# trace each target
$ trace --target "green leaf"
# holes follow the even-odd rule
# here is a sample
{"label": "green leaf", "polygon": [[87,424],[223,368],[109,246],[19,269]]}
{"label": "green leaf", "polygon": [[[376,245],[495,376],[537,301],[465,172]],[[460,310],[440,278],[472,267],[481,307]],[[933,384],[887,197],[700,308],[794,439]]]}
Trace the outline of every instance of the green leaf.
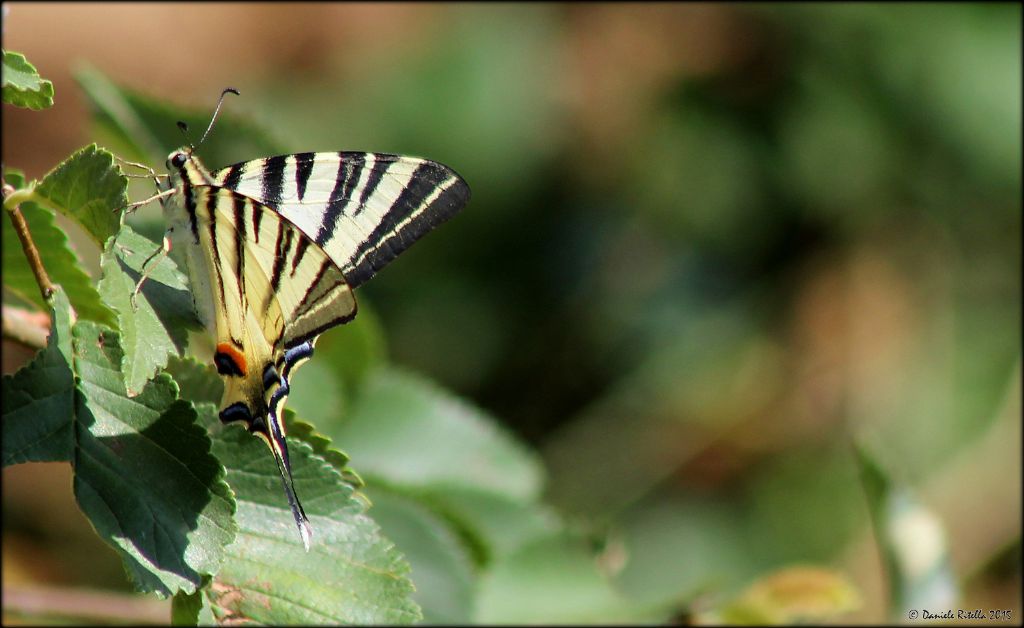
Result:
{"label": "green leaf", "polygon": [[193,626],[198,625],[199,616],[203,606],[203,602],[204,598],[200,590],[190,594],[180,592],[174,595],[172,599],[171,618],[171,624],[177,626]]}
{"label": "green leaf", "polygon": [[115,165],[113,154],[92,144],[80,150],[47,174],[35,188],[33,195],[79,223],[101,249],[109,238],[117,232],[124,212],[114,211],[127,205],[127,179]]}
{"label": "green leaf", "polygon": [[[171,151],[192,141],[196,143],[208,124],[219,94],[211,93],[208,105],[188,110],[170,106],[165,103],[115,84],[97,69],[87,67],[76,72],[75,76],[93,110],[93,116],[103,131],[136,160],[162,164]],[[228,100],[218,119],[214,130],[203,143],[201,152],[207,165],[216,168],[243,160],[272,155],[282,152],[278,144],[270,140],[260,127],[238,119],[231,111],[235,106]],[[189,125],[190,133],[187,137],[182,135],[177,126],[179,119]],[[238,99],[230,94],[228,99]]]}
{"label": "green leaf", "polygon": [[412,498],[382,490],[374,490],[373,505],[370,513],[389,539],[393,540],[410,564],[412,580],[416,588],[413,598],[423,609],[424,622],[434,624],[467,624],[473,620],[475,602],[475,576],[471,557],[447,521]]}
{"label": "green leaf", "polygon": [[800,623],[820,623],[857,609],[860,605],[860,596],[847,579],[840,573],[824,568],[797,566],[779,570],[757,581],[735,599],[719,610],[701,614],[698,623],[706,624],[753,625],[790,625]]}
{"label": "green leaf", "polygon": [[0,400],[3,420],[2,435],[3,466],[31,461],[71,461],[74,444],[71,420],[75,395],[75,381],[71,366],[73,358],[70,325],[70,310],[66,295],[58,288],[52,297],[54,305],[51,314],[51,329],[46,348],[38,352],[35,358],[12,376],[5,375],[2,380],[2,394]]}
{"label": "green leaf", "polygon": [[211,454],[211,442],[204,429],[196,423],[196,413],[189,403],[175,400],[177,391],[168,375],[159,376],[134,398],[127,397],[119,367],[122,357],[117,335],[86,321],[74,327],[75,371],[79,379],[75,411],[75,493],[80,505],[102,538],[119,550],[129,575],[141,590],[167,595],[181,591],[194,592],[205,576],[215,573],[236,530],[232,517],[234,503],[220,464]]}
{"label": "green leaf", "polygon": [[346,407],[350,404],[350,392],[339,374],[320,351],[324,336],[332,336],[336,330],[329,330],[317,342],[314,354],[315,358],[303,364],[300,374],[290,379],[290,391],[287,405],[307,420],[317,425],[325,426],[338,421],[340,417],[344,416]]}
{"label": "green leaf", "polygon": [[[82,269],[82,264],[70,246],[66,234],[56,225],[53,212],[32,202],[23,202],[20,207],[44,266],[52,282],[62,287],[79,317],[114,326],[116,322],[115,314],[102,301],[90,277]],[[39,286],[29,265],[19,239],[9,219],[5,219],[2,225],[2,265],[4,286],[22,299],[44,310],[49,309],[41,295]],[[24,180],[20,173],[8,170],[5,174],[5,180],[17,189],[24,189]]]}
{"label": "green leaf", "polygon": [[335,440],[342,442],[357,462],[363,477],[374,476],[393,486],[416,491],[439,491],[459,487],[495,493],[516,501],[529,502],[539,495],[542,479],[542,467],[536,455],[498,426],[497,422],[483,412],[418,376],[383,367],[370,375],[353,406],[351,415],[343,426],[329,426]]}
{"label": "green leaf", "polygon": [[[348,466],[349,458],[347,454],[339,450],[332,448],[330,439],[316,431],[312,424],[296,419],[293,410],[285,409],[285,417],[288,435],[304,441],[312,447],[314,452],[332,465],[354,489],[359,489],[365,484],[360,476]],[[357,494],[362,499],[366,498]]]}
{"label": "green leaf", "polygon": [[615,525],[604,540],[606,555],[614,561],[616,546],[624,548],[628,558],[614,574],[615,586],[636,605],[654,610],[659,609],[668,617],[693,603],[694,599],[711,590],[732,589],[756,576],[758,571],[749,563],[766,560],[760,557],[754,558],[748,543],[759,543],[751,538],[749,512],[711,497],[695,499],[667,492],[651,494],[615,517]]}
{"label": "green leaf", "polygon": [[52,82],[41,78],[36,69],[22,54],[3,50],[2,55],[3,68],[2,73],[2,97],[4,103],[35,110],[40,110],[52,106],[54,92]]}
{"label": "green leaf", "polygon": [[561,526],[558,516],[548,507],[538,503],[524,504],[499,494],[455,486],[423,497],[432,507],[442,512],[451,523],[455,524],[467,543],[475,550],[478,564],[487,565],[516,551],[525,544],[544,536],[554,534]]}
{"label": "green leaf", "polygon": [[161,256],[150,261],[149,265],[152,269],[136,299],[137,310],[132,308],[131,297],[142,274],[143,264],[160,246],[137,234],[126,225],[106,247],[101,258],[102,278],[99,284],[99,292],[117,313],[124,351],[124,361],[121,367],[129,395],[141,389],[147,380],[153,377],[157,370],[166,366],[169,356],[182,354],[187,343],[187,330],[202,328],[196,317],[186,280],[168,256]]}
{"label": "green leaf", "polygon": [[238,426],[220,426],[215,407],[204,403],[199,409],[214,434],[214,451],[227,469],[227,480],[237,497],[239,534],[206,595],[219,622],[249,620],[264,623],[410,623],[422,616],[411,596],[414,588],[408,578],[409,566],[364,511],[365,503],[356,497],[340,473],[306,442],[290,437],[288,443],[295,485],[314,530],[310,552],[305,552],[286,500],[275,461],[264,443]]}
{"label": "green leaf", "polygon": [[909,489],[893,481],[865,448],[855,447],[856,452],[873,527],[888,576],[891,618],[896,621],[903,617],[907,608],[945,608],[954,605],[959,596],[956,578],[951,565],[944,527],[938,517],[923,505]]}
{"label": "green leaf", "polygon": [[365,298],[359,300],[359,310],[357,318],[352,322],[321,336],[317,343],[316,352],[319,359],[329,364],[345,383],[350,392],[361,387],[369,373],[386,361],[386,348],[383,328],[376,312]]}
{"label": "green leaf", "polygon": [[31,460],[70,460],[74,469],[73,488],[80,506],[100,536],[120,553],[129,576],[141,590],[166,595],[179,591],[194,592],[204,576],[214,573],[234,535],[233,502],[222,468],[210,453],[211,443],[189,403],[175,400],[177,390],[167,375],[159,376],[135,398],[127,398],[119,368],[121,357],[118,334],[84,320],[71,327],[67,301],[60,289],[54,295],[53,328],[48,345],[31,364],[3,380],[4,465]]}
{"label": "green leaf", "polygon": [[172,598],[171,619],[171,624],[177,626],[212,626],[217,623],[209,603],[201,590],[191,594],[180,592]]}
{"label": "green leaf", "polygon": [[200,363],[193,358],[182,358],[172,357],[168,362],[165,372],[170,374],[178,385],[181,398],[191,401],[195,404],[206,403],[217,405],[221,402],[223,391],[223,382],[211,365]]}
{"label": "green leaf", "polygon": [[639,619],[638,614],[623,600],[597,568],[595,560],[582,541],[561,533],[529,543],[496,564],[481,580],[476,623],[502,623],[621,623]]}

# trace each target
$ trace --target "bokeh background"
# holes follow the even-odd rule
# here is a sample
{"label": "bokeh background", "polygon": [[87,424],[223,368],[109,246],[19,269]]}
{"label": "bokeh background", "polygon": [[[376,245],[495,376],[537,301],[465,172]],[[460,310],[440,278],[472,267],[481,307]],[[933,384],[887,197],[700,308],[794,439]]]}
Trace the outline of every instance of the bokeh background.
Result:
{"label": "bokeh background", "polygon": [[[473,187],[470,207],[359,291],[381,320],[389,357],[483,407],[541,455],[548,473],[545,500],[569,519],[606,531],[624,550],[615,583],[635,600],[740,585],[777,566],[799,563],[832,565],[848,574],[866,602],[844,621],[885,621],[886,586],[851,445],[859,443],[941,521],[963,608],[1021,609],[1021,6],[1016,4],[805,5],[655,4],[4,4],[4,49],[22,52],[55,87],[55,106],[43,112],[3,110],[3,162],[36,177],[96,137],[74,73],[90,65],[124,85],[191,108],[211,107],[225,85],[242,91],[227,107],[260,125],[289,150],[370,150],[422,155],[453,166]],[[73,503],[67,466],[33,464],[4,469],[4,580],[128,589],[117,559],[93,534]],[[5,374],[25,358],[5,350]]]}

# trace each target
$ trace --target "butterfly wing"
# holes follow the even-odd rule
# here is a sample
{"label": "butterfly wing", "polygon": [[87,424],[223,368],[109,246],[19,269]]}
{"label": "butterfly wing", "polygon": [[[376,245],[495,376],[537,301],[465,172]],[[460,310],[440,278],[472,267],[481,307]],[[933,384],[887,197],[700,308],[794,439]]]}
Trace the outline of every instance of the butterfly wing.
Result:
{"label": "butterfly wing", "polygon": [[338,266],[325,252],[290,222],[268,206],[229,189],[206,185],[189,186],[185,201],[188,228],[197,246],[190,246],[188,266],[197,305],[204,301],[209,326],[215,338],[214,363],[226,382],[219,416],[223,422],[245,421],[249,430],[264,439],[275,456],[293,514],[307,549],[310,533],[308,521],[294,492],[282,415],[291,373],[311,355],[316,338],[322,331],[352,319],[357,310],[352,290]]}
{"label": "butterfly wing", "polygon": [[469,187],[460,176],[447,166],[424,159],[382,153],[336,152],[286,155],[240,163],[211,173],[212,182],[257,200],[279,212],[337,262],[351,287],[358,287],[423,235],[450,218],[465,206],[470,196]]}

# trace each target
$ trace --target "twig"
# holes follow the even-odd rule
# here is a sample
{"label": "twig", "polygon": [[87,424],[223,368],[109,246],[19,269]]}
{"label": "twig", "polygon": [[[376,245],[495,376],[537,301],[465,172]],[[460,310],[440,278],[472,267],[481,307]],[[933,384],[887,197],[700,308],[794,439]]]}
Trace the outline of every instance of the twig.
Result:
{"label": "twig", "polygon": [[2,308],[2,338],[13,340],[31,349],[41,349],[46,345],[50,324],[49,316],[41,312],[31,312],[4,304]]}
{"label": "twig", "polygon": [[35,616],[62,616],[76,619],[109,622],[113,620],[137,624],[141,623],[167,625],[170,621],[170,602],[166,601],[105,591],[31,586],[4,585],[2,593],[4,617],[14,613]]}
{"label": "twig", "polygon": [[[33,241],[27,224],[20,210],[20,204],[15,204],[8,212],[27,258],[41,291],[43,299],[48,302],[54,291],[53,285],[45,270],[38,252]],[[17,190],[5,182],[3,186],[3,195],[5,200]]]}

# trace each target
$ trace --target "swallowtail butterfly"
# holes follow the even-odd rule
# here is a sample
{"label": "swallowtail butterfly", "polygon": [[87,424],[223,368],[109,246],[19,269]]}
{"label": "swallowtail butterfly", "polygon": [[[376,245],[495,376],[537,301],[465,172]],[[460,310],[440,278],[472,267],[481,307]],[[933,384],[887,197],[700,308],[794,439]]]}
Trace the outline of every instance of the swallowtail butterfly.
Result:
{"label": "swallowtail butterfly", "polygon": [[[211,172],[204,168],[191,146],[172,152],[168,158],[169,175],[159,195],[167,225],[164,253],[173,246],[183,252],[197,314],[214,340],[214,364],[226,385],[219,412],[222,423],[245,422],[249,431],[267,442],[279,468],[285,492],[305,548],[309,550],[311,527],[294,489],[282,415],[292,375],[312,354],[319,333],[353,319],[357,309],[353,291],[419,238],[464,208],[471,194],[466,182],[449,167],[426,159],[382,153],[346,152],[301,153],[256,159]],[[207,133],[221,107],[219,102]]]}

